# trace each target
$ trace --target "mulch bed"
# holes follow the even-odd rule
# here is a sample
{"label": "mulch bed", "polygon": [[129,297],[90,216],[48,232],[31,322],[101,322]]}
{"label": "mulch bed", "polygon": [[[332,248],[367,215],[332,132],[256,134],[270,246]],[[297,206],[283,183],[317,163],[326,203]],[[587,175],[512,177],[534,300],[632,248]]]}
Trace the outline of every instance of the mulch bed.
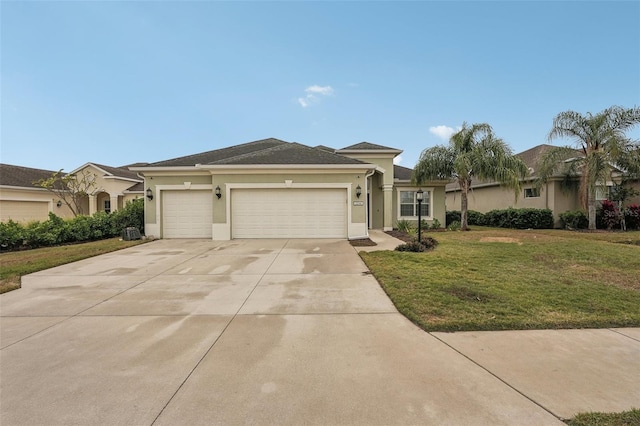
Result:
{"label": "mulch bed", "polygon": [[359,239],[351,240],[349,241],[351,245],[355,247],[371,246],[375,246],[378,244],[368,238],[364,238],[366,239]]}
{"label": "mulch bed", "polygon": [[385,231],[385,233],[391,236],[401,240],[405,242],[410,242],[414,239],[411,235],[395,230],[391,230],[393,231]]}

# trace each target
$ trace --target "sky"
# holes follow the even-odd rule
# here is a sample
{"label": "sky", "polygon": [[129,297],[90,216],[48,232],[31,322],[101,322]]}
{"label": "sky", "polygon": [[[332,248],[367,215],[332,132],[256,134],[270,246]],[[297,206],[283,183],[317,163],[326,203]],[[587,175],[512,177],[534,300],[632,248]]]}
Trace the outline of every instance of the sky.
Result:
{"label": "sky", "polygon": [[404,150],[396,163],[412,168],[425,148],[443,144],[462,123],[487,123],[517,153],[546,142],[555,115],[566,110],[596,113],[613,105],[640,106],[640,1],[396,1],[240,2],[194,1],[0,1],[0,162],[28,167],[71,171],[90,161],[111,166],[160,161],[271,137],[312,146],[323,145],[339,149],[363,141]]}

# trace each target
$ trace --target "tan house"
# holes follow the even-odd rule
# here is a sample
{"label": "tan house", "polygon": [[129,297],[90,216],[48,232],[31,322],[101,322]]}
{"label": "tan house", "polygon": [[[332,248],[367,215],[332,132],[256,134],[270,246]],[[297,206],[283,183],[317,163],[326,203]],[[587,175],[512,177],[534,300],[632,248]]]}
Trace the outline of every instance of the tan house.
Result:
{"label": "tan house", "polygon": [[[540,156],[554,146],[543,144],[517,154],[528,166],[530,174],[523,182],[523,188],[517,199],[517,201],[513,190],[503,187],[497,182],[491,182],[473,181],[471,190],[468,199],[468,209],[484,213],[494,209],[519,208],[526,208],[549,209],[553,211],[556,227],[560,226],[559,215],[567,211],[581,209],[577,178],[570,189],[563,187],[563,176],[558,175],[552,178],[538,190],[533,182],[537,178],[535,169]],[[446,210],[460,210],[461,206],[460,189],[458,183],[448,183],[446,187]],[[601,201],[608,198],[608,193],[614,182],[607,182],[603,187],[597,191],[597,199]],[[581,155],[580,151],[576,151],[576,156]],[[640,201],[637,197],[635,201]]]}
{"label": "tan house", "polygon": [[[238,238],[366,238],[370,228],[391,230],[398,219],[417,220],[416,188],[410,184],[411,170],[393,165],[393,159],[403,151],[366,142],[335,150],[324,146],[312,147],[271,138],[187,156],[129,168],[144,177],[146,190],[145,207],[145,230],[147,234],[163,238],[211,238],[215,240],[226,240]],[[428,222],[435,219],[444,224],[444,182],[435,182],[422,188],[425,193],[424,217]]]}
{"label": "tan house", "polygon": [[[5,164],[0,164],[0,217],[3,222],[11,220],[18,222],[41,221],[47,219],[50,211],[58,216],[68,218],[73,216],[71,211],[62,200],[50,192],[35,185],[35,181],[51,177],[54,171],[30,168]],[[98,211],[114,211],[123,207],[128,200],[143,197],[143,179],[126,167],[114,167],[106,166],[95,163],[88,163],[70,173],[80,173],[85,171],[95,177],[95,191],[81,202],[82,214],[92,214]]]}

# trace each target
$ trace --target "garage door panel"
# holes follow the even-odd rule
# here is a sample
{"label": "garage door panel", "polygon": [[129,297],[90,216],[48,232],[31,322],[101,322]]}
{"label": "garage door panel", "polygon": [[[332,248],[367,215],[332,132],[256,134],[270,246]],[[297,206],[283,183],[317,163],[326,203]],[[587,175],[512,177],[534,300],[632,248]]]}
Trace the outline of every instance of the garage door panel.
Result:
{"label": "garage door panel", "polygon": [[163,225],[163,238],[212,238],[212,221],[213,216],[212,209],[212,191],[163,191],[163,213],[162,217]]}
{"label": "garage door panel", "polygon": [[232,238],[345,238],[347,216],[346,189],[332,189],[232,189]]}
{"label": "garage door panel", "polygon": [[2,222],[7,221],[10,219],[17,222],[27,222],[37,220],[41,221],[47,219],[49,211],[49,203],[42,201],[18,201],[2,200],[0,203],[0,218]]}

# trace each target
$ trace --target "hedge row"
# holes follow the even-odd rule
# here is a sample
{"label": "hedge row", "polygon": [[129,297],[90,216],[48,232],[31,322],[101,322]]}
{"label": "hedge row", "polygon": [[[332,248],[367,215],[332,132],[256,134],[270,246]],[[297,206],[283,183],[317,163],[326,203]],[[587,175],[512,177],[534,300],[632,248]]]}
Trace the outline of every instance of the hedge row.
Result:
{"label": "hedge row", "polygon": [[[549,209],[540,209],[526,208],[518,209],[511,208],[500,210],[494,210],[484,213],[471,210],[468,211],[468,225],[474,225],[521,229],[548,229],[553,228],[554,224],[553,212]],[[461,220],[461,213],[458,211],[447,211],[446,216],[447,227],[452,223]]]}
{"label": "hedge row", "polygon": [[25,224],[18,223],[11,220],[5,223],[0,223],[0,249],[4,251],[18,249],[43,247],[69,243],[103,239],[121,235],[123,230],[127,227],[135,227],[144,233],[144,206],[143,199],[138,199],[130,202],[122,209],[109,214],[100,211],[91,216],[78,216],[71,219],[63,219],[49,212],[49,219],[45,221],[36,221]]}
{"label": "hedge row", "polygon": [[[627,230],[640,230],[640,205],[634,204],[627,207],[620,211],[615,203],[605,200],[596,211],[596,227],[599,229],[620,229],[622,226],[622,218],[624,217]],[[560,214],[560,219],[562,227],[568,229],[588,229],[588,215],[582,210],[569,211]]]}

